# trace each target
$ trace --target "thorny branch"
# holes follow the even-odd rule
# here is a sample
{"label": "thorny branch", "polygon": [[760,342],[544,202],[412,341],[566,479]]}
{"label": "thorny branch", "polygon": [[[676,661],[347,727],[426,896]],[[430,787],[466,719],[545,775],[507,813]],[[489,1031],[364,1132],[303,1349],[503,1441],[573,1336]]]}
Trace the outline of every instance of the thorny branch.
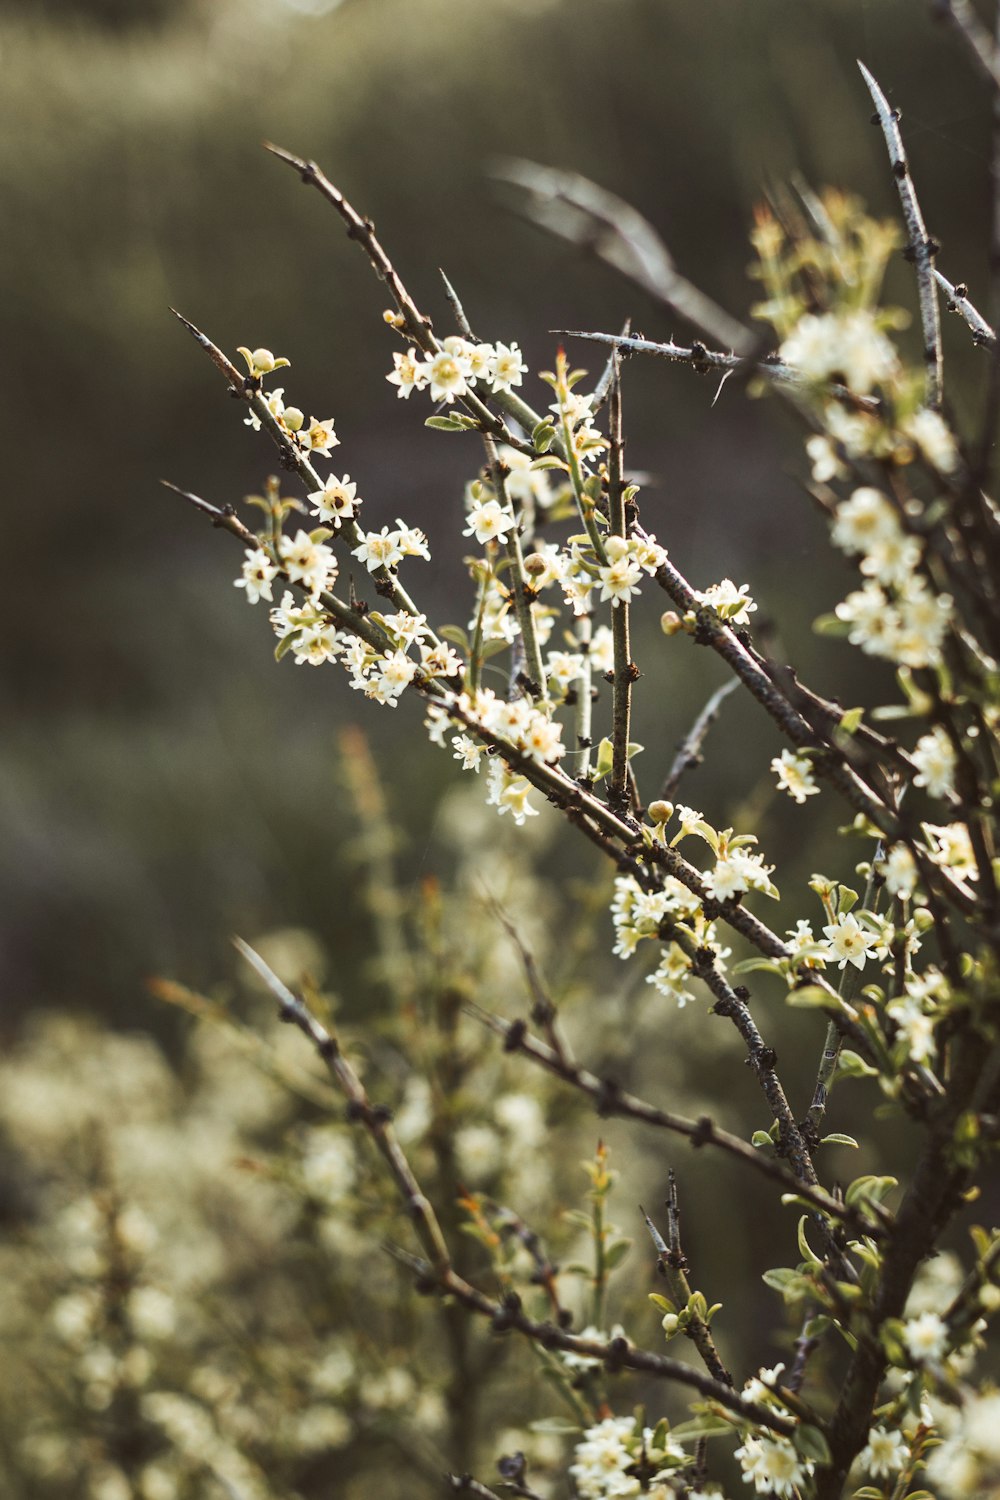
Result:
{"label": "thorny branch", "polygon": [[891,107],[874,77],[865,65],[859,61],[858,65],[875,104],[877,119],[884,135],[909,237],[907,256],[913,260],[917,276],[921,320],[924,340],[923,354],[926,377],[926,402],[928,407],[935,410],[941,406],[943,387],[943,362],[938,301],[933,276],[933,262],[939,246],[928,236],[912,179],[899,127],[900,112]]}

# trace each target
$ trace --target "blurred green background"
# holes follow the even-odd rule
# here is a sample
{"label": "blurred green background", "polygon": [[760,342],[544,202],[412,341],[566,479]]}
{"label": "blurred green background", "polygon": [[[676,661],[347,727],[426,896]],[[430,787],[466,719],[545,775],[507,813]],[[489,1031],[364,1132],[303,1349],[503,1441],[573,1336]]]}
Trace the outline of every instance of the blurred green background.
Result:
{"label": "blurred green background", "polygon": [[[264,610],[249,611],[232,585],[239,554],[157,486],[163,476],[223,504],[260,489],[273,461],[267,442],[244,428],[215,373],[166,310],[174,304],[224,347],[267,345],[293,360],[285,385],[305,411],[335,416],[342,441],[334,467],[360,479],[371,525],[403,515],[439,540],[419,583],[453,620],[468,614],[458,536],[463,484],[480,462],[474,446],[425,430],[417,401],[404,406],[384,379],[394,347],[380,321],[386,295],[330,210],[259,146],[264,137],[317,160],[376,225],[420,302],[448,325],[437,269],[446,268],[482,337],[519,340],[535,370],[552,361],[552,327],[617,328],[628,314],[651,337],[683,331],[610,272],[545,237],[501,207],[485,171],[491,155],[510,152],[586,173],[636,203],[662,231],[682,267],[737,313],[749,307],[747,224],[761,190],[793,172],[856,189],[882,212],[894,211],[891,182],[853,59],[863,57],[898,104],[930,227],[944,241],[943,269],[983,287],[988,157],[986,100],[951,36],[914,0],[346,0],[6,0],[0,20],[0,311],[5,539],[0,921],[4,1029],[41,1005],[94,1009],[122,1024],[160,1024],[141,980],[154,971],[202,985],[227,969],[226,935],[294,923],[315,930],[336,956],[337,982],[348,988],[367,944],[345,881],[345,796],[334,765],[337,726],[361,719],[395,798],[412,875],[434,867],[438,793],[458,775],[449,759],[424,747],[415,703],[390,714],[359,703],[339,675],[274,665]],[[796,428],[777,402],[723,397],[685,369],[632,362],[626,371],[631,464],[651,473],[642,515],[694,581],[747,580],[792,656],[824,687],[861,700],[855,654],[811,638],[808,624],[841,587],[800,487],[805,465]],[[810,871],[813,845],[838,815],[776,806],[760,770],[779,746],[753,707],[731,701],[707,762],[685,790],[721,827],[754,798],[771,848],[794,828],[782,884]],[[682,641],[666,652],[650,599],[639,659],[651,683],[638,726],[654,781],[716,678],[715,666]],[[975,355],[949,324],[955,392],[975,373]],[[551,855],[555,873],[580,859],[571,840]],[[913,306],[905,266],[892,292]]]}

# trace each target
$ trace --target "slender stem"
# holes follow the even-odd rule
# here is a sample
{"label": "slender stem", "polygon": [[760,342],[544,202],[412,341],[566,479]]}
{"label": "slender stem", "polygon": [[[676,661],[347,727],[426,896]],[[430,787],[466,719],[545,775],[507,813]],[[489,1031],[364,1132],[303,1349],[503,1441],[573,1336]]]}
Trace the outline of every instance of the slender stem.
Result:
{"label": "slender stem", "polygon": [[711,1144],[782,1187],[785,1192],[800,1197],[835,1221],[842,1222],[877,1238],[884,1236],[884,1228],[817,1185],[802,1181],[779,1160],[758,1150],[741,1138],[721,1128],[708,1115],[693,1119],[654,1106],[624,1090],[611,1078],[601,1078],[530,1034],[523,1022],[508,1022],[471,1004],[468,1011],[503,1039],[505,1052],[518,1052],[591,1099],[602,1117],[624,1117],[687,1138],[696,1149]]}
{"label": "slender stem", "polygon": [[899,128],[899,112],[891,107],[874,77],[864,64],[858,62],[860,70],[875,104],[877,119],[884,135],[909,237],[908,254],[915,266],[924,343],[923,355],[926,379],[925,399],[928,408],[940,409],[943,390],[943,361],[938,301],[933,276],[933,260],[938,248],[937,243],[928,237],[909,167]]}
{"label": "slender stem", "polygon": [[509,470],[499,457],[495,442],[489,434],[484,434],[483,440],[487,455],[491,479],[497,499],[503,509],[515,514],[518,524],[506,537],[505,547],[511,570],[515,610],[521,635],[528,692],[534,698],[547,699],[547,683],[539,646],[532,607],[535,591],[531,589],[525,573],[520,536],[521,516],[512,508],[506,484],[506,476]]}
{"label": "slender stem", "polygon": [[[614,601],[612,624],[614,664],[613,679],[612,753],[613,759],[609,790],[609,804],[622,812],[628,807],[628,747],[630,736],[632,684],[638,672],[631,659],[630,624],[630,607],[627,598]],[[624,540],[627,534],[623,464],[624,449],[620,374],[616,367],[612,380],[609,401],[610,450],[608,484],[609,533]]]}
{"label": "slender stem", "polygon": [[945,294],[949,311],[954,311],[960,315],[972,334],[974,343],[989,348],[995,344],[996,338],[994,330],[968,297],[968,290],[963,283],[953,284],[935,267],[934,278]]}
{"label": "slender stem", "polygon": [[711,695],[679,747],[676,755],[659,793],[660,799],[672,801],[675,796],[682,778],[688,771],[701,763],[701,751],[707,732],[719,716],[724,700],[738,687],[738,680],[734,678],[725,683]]}
{"label": "slender stem", "polygon": [[591,657],[592,619],[589,612],[577,617],[575,631],[582,662],[580,673],[576,681],[575,728],[576,742],[579,752],[577,767],[578,780],[588,782],[591,775],[592,753],[592,661]]}
{"label": "slender stem", "polygon": [[[679,1204],[675,1171],[671,1166],[668,1173],[668,1240],[664,1241],[645,1211],[643,1216],[658,1251],[658,1268],[668,1286],[671,1299],[679,1311],[687,1307],[692,1296],[692,1289],[687,1275],[688,1263],[681,1247]],[[708,1325],[697,1313],[693,1313],[683,1332],[694,1344],[706,1368],[713,1378],[730,1385],[734,1384],[732,1376],[722,1361]]]}
{"label": "slender stem", "polygon": [[[609,345],[623,353],[644,353],[675,362],[692,365],[698,370],[714,370],[726,375],[740,374],[762,376],[781,385],[814,389],[814,383],[807,381],[800,371],[772,356],[752,357],[711,350],[700,344],[685,346],[672,341],[653,341],[637,336],[579,330],[555,329],[551,333]],[[877,413],[883,408],[878,398],[858,396],[843,385],[832,384],[826,393],[831,397],[859,410]]]}
{"label": "slender stem", "polygon": [[414,1224],[419,1239],[437,1276],[447,1275],[451,1265],[450,1256],[433,1207],[420,1188],[392,1127],[390,1112],[373,1105],[359,1077],[343,1055],[335,1038],[314,1016],[302,1000],[291,992],[250,945],[235,936],[234,945],[263,981],[277,1002],[281,1019],[295,1025],[310,1041],[338,1087],[347,1099],[351,1118],[363,1124],[385,1162]]}

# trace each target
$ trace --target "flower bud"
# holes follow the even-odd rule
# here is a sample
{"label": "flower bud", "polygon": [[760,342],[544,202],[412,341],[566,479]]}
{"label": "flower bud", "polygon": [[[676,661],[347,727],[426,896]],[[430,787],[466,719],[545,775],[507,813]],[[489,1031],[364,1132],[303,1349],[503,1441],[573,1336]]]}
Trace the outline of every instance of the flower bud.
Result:
{"label": "flower bud", "polygon": [[548,565],[547,561],[544,556],[536,552],[531,554],[524,559],[524,570],[530,576],[537,576],[545,572]]}
{"label": "flower bud", "polygon": [[282,414],[282,419],[285,426],[292,432],[296,432],[300,430],[305,421],[304,414],[300,409],[293,407],[286,407]]}
{"label": "flower bud", "polygon": [[679,1319],[677,1314],[673,1313],[666,1313],[662,1319],[661,1326],[668,1338],[672,1337],[678,1332]]}
{"label": "flower bud", "polygon": [[660,625],[663,632],[666,636],[671,637],[679,632],[683,629],[683,623],[679,615],[674,611],[666,611],[661,616]]}
{"label": "flower bud", "polygon": [[253,366],[258,374],[269,374],[275,369],[275,358],[270,350],[263,348],[258,348],[252,352]]}
{"label": "flower bud", "polygon": [[674,805],[668,800],[658,799],[649,804],[647,811],[654,824],[662,825],[668,822],[674,811]]}

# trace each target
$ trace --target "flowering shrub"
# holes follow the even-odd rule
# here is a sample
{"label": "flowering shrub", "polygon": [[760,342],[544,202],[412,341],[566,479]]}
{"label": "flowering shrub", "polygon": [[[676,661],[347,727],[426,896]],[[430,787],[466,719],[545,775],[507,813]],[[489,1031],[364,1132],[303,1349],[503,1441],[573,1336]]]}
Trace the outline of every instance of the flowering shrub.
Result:
{"label": "flowering shrub", "polygon": [[[275,151],[338,212],[387,287],[397,398],[428,401],[428,426],[480,446],[464,507],[470,587],[457,619],[435,620],[420,605],[419,571],[433,540],[366,494],[364,479],[317,469],[343,438],[269,382],[290,361],[248,346],[241,367],[187,323],[302,494],[268,480],[254,530],[230,507],[186,497],[245,548],[239,587],[250,605],[268,604],[279,658],[346,671],[351,688],[387,709],[418,695],[429,736],[478,785],[482,802],[527,839],[545,801],[610,864],[609,947],[653,989],[634,1046],[661,1048],[679,1009],[703,1002],[735,1029],[770,1122],[731,1129],[665,1089],[648,1099],[577,1057],[601,1027],[568,1038],[524,930],[533,913],[500,917],[520,955],[530,1003],[525,1017],[476,952],[465,989],[438,988],[432,1041],[414,1018],[441,949],[430,917],[419,954],[386,935],[398,1051],[334,1017],[314,983],[240,941],[249,972],[311,1046],[311,1069],[296,1086],[287,1043],[229,1023],[261,1065],[305,1095],[312,1111],[239,1187],[246,1243],[214,1309],[211,1244],[202,1247],[198,1305],[183,1314],[163,1284],[156,1243],[196,1267],[198,1246],[143,1228],[121,1186],[148,1159],[105,1119],[116,1148],[93,1159],[100,1187],[44,1218],[41,1233],[60,1237],[67,1278],[43,1337],[59,1342],[67,1398],[101,1416],[91,1469],[66,1455],[54,1416],[20,1445],[37,1490],[158,1499],[216,1490],[243,1497],[304,1491],[351,1442],[358,1494],[409,1486],[411,1471],[449,1470],[445,1488],[462,1495],[719,1497],[725,1493],[869,1500],[990,1494],[1000,1482],[999,1396],[979,1359],[999,1299],[1000,1232],[969,1221],[995,1150],[1000,1093],[997,1021],[998,907],[993,808],[998,768],[998,514],[987,494],[998,356],[986,430],[964,437],[946,414],[938,298],[941,287],[980,345],[999,348],[984,316],[936,271],[893,110],[863,69],[889,151],[906,230],[871,219],[851,196],[800,189],[760,210],[754,231],[757,330],[736,323],[680,277],[663,248],[650,272],[649,227],[590,183],[519,164],[508,171],[556,232],[615,246],[609,257],[696,330],[691,346],[612,334],[582,334],[611,353],[594,382],[560,348],[536,381],[515,343],[479,339],[449,286],[455,331],[439,339],[371,229],[315,164]],[[625,466],[622,360],[630,354],[672,359],[786,401],[803,423],[811,495],[858,580],[819,629],[892,666],[894,688],[874,710],[846,707],[808,686],[755,635],[750,584],[689,581],[640,516],[639,487]],[[730,1372],[720,1308],[691,1283],[674,1181],[664,1211],[644,1215],[644,1260],[657,1271],[655,1339],[636,1302],[641,1258],[609,1221],[613,1175],[604,1143],[591,1156],[586,1204],[560,1221],[587,1238],[567,1264],[551,1256],[549,1120],[574,1121],[566,1099],[732,1160],[755,1177],[775,1260],[765,1276],[792,1330],[787,1362]],[[846,824],[803,894],[782,887],[781,853],[677,800],[724,702],[714,695],[671,766],[650,769],[631,736],[634,616],[662,595],[663,656],[677,672],[692,646],[715,652],[784,739],[769,767],[810,837],[812,809],[835,800]],[[497,1360],[475,1356],[477,1324],[534,1350],[554,1408],[532,1429],[514,1390],[515,1442],[471,1440]],[[842,1087],[901,1123],[910,1155],[840,1184],[826,1167],[831,1148],[859,1145],[825,1120]],[[284,1094],[248,1119],[239,1091],[188,1100],[175,1125],[198,1156],[198,1110],[210,1108],[214,1130],[282,1133]],[[266,1250],[273,1237],[304,1247],[291,1342],[272,1339]],[[880,300],[884,269],[903,247],[915,270],[922,357],[913,369],[894,336],[906,320]],[[759,1009],[778,997],[813,1017],[815,1057],[781,1072]],[[367,1388],[357,1353],[337,1332],[358,1287],[368,1350],[383,1375]],[[412,1309],[418,1294],[441,1305],[442,1345],[425,1360]],[[501,1043],[475,1084],[479,1112],[453,1110],[467,1084],[470,1045],[488,1053],[491,1034]],[[215,1367],[242,1283],[256,1294],[238,1319],[243,1351]],[[194,1194],[186,1211],[194,1240],[220,1212]],[[223,1025],[215,1006],[168,987],[164,995]],[[339,1261],[333,1280],[310,1268],[321,1247]],[[570,1452],[546,1445],[558,1410]],[[185,1191],[207,1182],[213,1159],[205,1152]],[[474,1471],[491,1445],[500,1479]],[[386,1479],[392,1443],[408,1474]],[[473,945],[475,923],[463,905],[462,940]]]}

